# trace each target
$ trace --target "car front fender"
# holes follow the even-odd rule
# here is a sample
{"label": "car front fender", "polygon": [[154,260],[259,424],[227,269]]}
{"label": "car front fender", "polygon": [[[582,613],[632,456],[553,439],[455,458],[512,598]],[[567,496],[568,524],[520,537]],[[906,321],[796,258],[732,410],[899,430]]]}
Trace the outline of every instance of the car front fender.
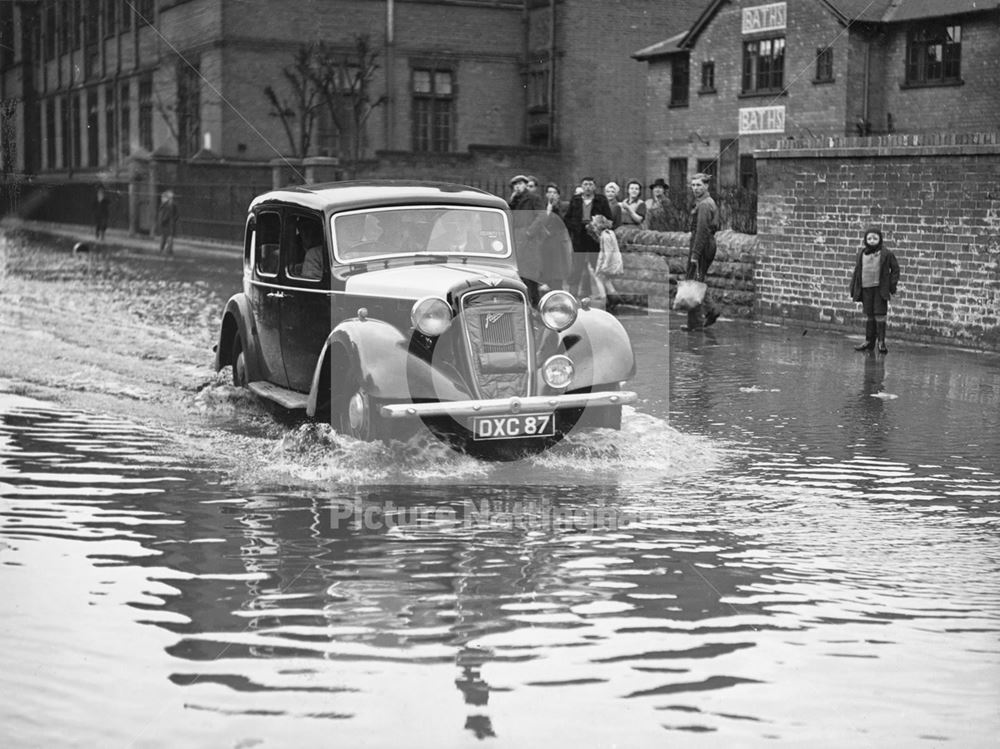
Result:
{"label": "car front fender", "polygon": [[601,309],[581,309],[575,323],[561,334],[561,342],[574,364],[575,373],[568,391],[592,388],[607,384],[615,384],[632,378],[635,373],[635,360],[633,348],[627,332],[617,318]]}
{"label": "car front fender", "polygon": [[253,381],[260,379],[259,350],[253,330],[249,301],[243,292],[234,295],[228,300],[223,313],[218,342],[215,347],[215,370],[218,371],[230,364],[229,357],[235,337],[239,336],[242,342],[247,370],[248,380]]}
{"label": "car front fender", "polygon": [[[332,370],[361,384],[370,396],[385,400],[408,402],[414,400],[461,400],[471,397],[466,390],[408,350],[409,341],[406,335],[394,326],[381,320],[353,318],[341,323],[330,333],[324,345],[314,374],[307,406],[307,415],[314,416],[323,381],[323,369],[329,358]],[[331,382],[334,387],[339,383]]]}

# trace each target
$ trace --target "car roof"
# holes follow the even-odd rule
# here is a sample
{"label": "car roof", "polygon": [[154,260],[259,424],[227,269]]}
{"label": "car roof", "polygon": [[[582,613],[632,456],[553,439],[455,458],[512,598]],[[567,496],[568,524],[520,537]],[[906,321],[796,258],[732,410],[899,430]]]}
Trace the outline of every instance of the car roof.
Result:
{"label": "car roof", "polygon": [[468,186],[443,182],[400,180],[368,180],[364,181],[346,181],[286,187],[261,194],[251,202],[250,209],[266,204],[277,203],[289,203],[320,211],[340,211],[366,207],[427,204],[441,204],[472,205],[493,208],[508,208],[505,200],[490,193]]}

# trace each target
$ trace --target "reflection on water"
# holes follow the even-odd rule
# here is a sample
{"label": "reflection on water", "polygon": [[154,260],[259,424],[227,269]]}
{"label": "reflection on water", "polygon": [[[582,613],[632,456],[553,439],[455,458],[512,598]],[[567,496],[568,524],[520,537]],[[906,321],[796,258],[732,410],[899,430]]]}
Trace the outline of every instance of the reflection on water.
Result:
{"label": "reflection on water", "polygon": [[[13,699],[2,709],[7,745],[242,746],[455,746],[488,740],[499,746],[814,745],[987,745],[1000,727],[995,701],[1000,689],[1000,565],[996,553],[1000,516],[996,370],[991,363],[962,360],[963,373],[894,359],[845,358],[841,369],[821,365],[833,340],[799,350],[781,333],[746,328],[759,341],[740,357],[722,339],[672,339],[670,429],[652,413],[669,413],[663,398],[631,416],[622,435],[598,437],[536,462],[486,468],[425,446],[376,447],[347,443],[317,427],[289,427],[283,438],[249,455],[236,475],[181,463],[168,438],[114,419],[53,409],[25,399],[0,395],[0,590],[6,647],[0,659],[0,685]],[[718,452],[710,441],[725,437],[741,444]]]}

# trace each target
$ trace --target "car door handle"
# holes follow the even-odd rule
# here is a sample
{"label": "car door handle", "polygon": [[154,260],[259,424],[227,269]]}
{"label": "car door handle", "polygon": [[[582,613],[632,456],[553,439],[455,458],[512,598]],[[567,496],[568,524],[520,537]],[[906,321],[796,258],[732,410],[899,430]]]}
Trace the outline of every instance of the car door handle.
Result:
{"label": "car door handle", "polygon": [[275,291],[267,294],[267,298],[276,298],[281,299],[287,296],[281,291]]}

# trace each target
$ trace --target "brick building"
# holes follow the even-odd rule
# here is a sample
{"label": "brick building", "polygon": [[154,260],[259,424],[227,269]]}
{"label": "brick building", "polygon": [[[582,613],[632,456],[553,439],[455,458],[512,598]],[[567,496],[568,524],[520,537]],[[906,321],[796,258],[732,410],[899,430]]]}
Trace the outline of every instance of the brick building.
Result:
{"label": "brick building", "polygon": [[[702,0],[682,0],[669,12],[656,0],[507,0],[307,0],[278,4],[264,0],[40,0],[0,3],[0,87],[4,170],[55,179],[94,180],[100,175],[121,175],[137,157],[222,160],[227,163],[264,163],[277,157],[328,156],[374,160],[387,153],[397,166],[405,154],[413,154],[412,169],[426,169],[427,154],[462,154],[479,145],[512,149],[511,168],[532,169],[532,148],[555,154],[556,173],[541,176],[568,182],[586,171],[602,176],[644,175],[644,69],[629,57],[632,49],[661,39],[670,23],[691,23]],[[358,70],[357,39],[367,37],[375,66],[367,84],[368,101],[376,106],[358,129],[346,113],[318,104],[307,150],[300,132],[302,107],[284,73],[304,44],[322,41],[349,77]],[[262,93],[268,84],[276,91],[274,102]],[[283,121],[276,113],[280,107],[295,115]],[[343,109],[355,99],[340,98]]]}
{"label": "brick building", "polygon": [[772,146],[776,140],[799,140],[825,136],[991,131],[1000,128],[1000,98],[996,76],[1000,65],[1000,2],[994,0],[794,0],[763,4],[754,0],[710,0],[693,24],[674,26],[675,35],[636,52],[634,57],[646,63],[650,106],[647,124],[646,172],[668,174],[672,188],[683,190],[690,173],[704,171],[717,174],[719,187],[755,187],[756,179],[753,150]]}

